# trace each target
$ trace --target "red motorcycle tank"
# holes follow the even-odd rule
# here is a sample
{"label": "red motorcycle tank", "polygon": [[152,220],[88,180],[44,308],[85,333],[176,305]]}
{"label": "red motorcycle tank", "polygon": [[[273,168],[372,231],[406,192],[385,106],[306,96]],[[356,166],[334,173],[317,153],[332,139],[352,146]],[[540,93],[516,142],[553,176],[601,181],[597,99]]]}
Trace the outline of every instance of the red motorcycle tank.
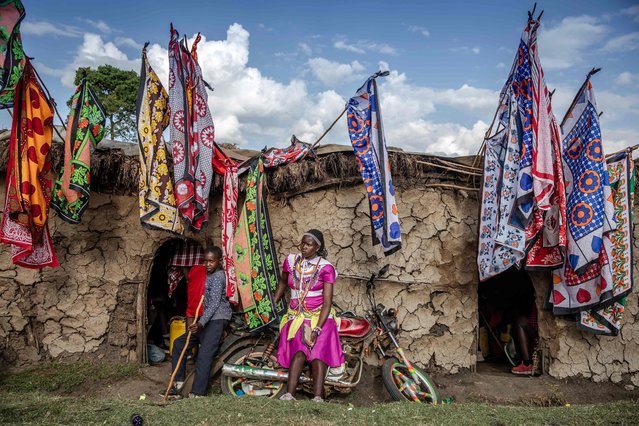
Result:
{"label": "red motorcycle tank", "polygon": [[353,318],[340,317],[338,333],[340,337],[349,337],[360,338],[366,336],[369,332],[371,328],[370,322],[365,319],[357,317]]}

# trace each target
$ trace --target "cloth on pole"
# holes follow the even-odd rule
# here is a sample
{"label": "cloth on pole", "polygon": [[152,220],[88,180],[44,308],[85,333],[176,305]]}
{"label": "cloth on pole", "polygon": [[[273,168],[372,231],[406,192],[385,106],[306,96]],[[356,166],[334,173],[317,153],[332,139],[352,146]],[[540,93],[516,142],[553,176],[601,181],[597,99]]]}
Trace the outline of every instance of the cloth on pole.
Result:
{"label": "cloth on pole", "polygon": [[235,269],[234,242],[234,236],[238,221],[237,209],[238,191],[239,184],[238,179],[238,167],[234,164],[229,164],[226,168],[224,176],[224,185],[222,215],[222,237],[223,253],[224,257],[223,261],[226,278],[227,292],[227,296],[230,302],[234,304],[238,304],[239,300],[237,290],[237,277]]}
{"label": "cloth on pole", "polygon": [[607,235],[615,228],[614,207],[608,172],[606,165],[601,136],[595,99],[591,83],[588,78],[577,95],[562,124],[564,138],[562,143],[567,202],[567,252],[564,265],[553,272],[553,289],[551,297],[554,313],[559,314],[570,314],[594,307],[600,303],[601,291],[611,285],[612,281],[610,260],[611,252],[606,248]]}
{"label": "cloth on pole", "polygon": [[169,124],[169,116],[168,95],[155,72],[148,61],[147,54],[147,44],[143,47],[139,89],[136,107],[138,140],[140,151],[139,200],[140,220],[142,224],[180,234],[184,233],[183,228],[177,209],[171,174],[172,164],[163,136],[164,131]]}
{"label": "cloth on pole", "polygon": [[264,167],[261,158],[253,163],[248,171],[246,189],[246,198],[240,216],[234,239],[235,270],[237,274],[238,283],[237,290],[239,295],[241,307],[249,330],[255,330],[277,321],[278,313],[285,309],[281,300],[276,307],[274,297],[280,276],[268,213],[268,207],[263,193],[264,177]]}
{"label": "cloth on pole", "polygon": [[15,92],[26,64],[27,58],[23,50],[20,32],[20,25],[26,14],[24,6],[20,0],[0,0],[0,62],[2,65],[2,70],[0,73],[0,109],[7,108],[11,108],[14,104],[14,100]]}
{"label": "cloth on pole", "polygon": [[607,164],[611,187],[614,206],[615,229],[604,237],[606,241],[606,249],[610,251],[612,278],[611,286],[601,287],[600,303],[603,307],[581,312],[578,325],[582,329],[600,334],[615,335],[619,332],[626,301],[626,296],[632,291],[633,285],[632,251],[633,245],[633,218],[635,179],[635,169],[631,152],[623,152],[608,159]]}
{"label": "cloth on pole", "polygon": [[262,154],[263,163],[265,168],[271,168],[284,165],[298,161],[309,155],[313,158],[315,157],[311,144],[298,140],[294,134],[291,138],[291,144],[287,147],[282,149],[278,148],[271,148]]}
{"label": "cloth on pole", "polygon": [[178,208],[187,226],[194,232],[200,231],[207,222],[209,213],[209,196],[213,175],[213,160],[215,153],[215,130],[208,104],[208,97],[197,55],[197,45],[202,37],[198,34],[189,52],[185,40],[180,42],[178,33],[172,26],[169,47],[169,97],[171,113],[170,132],[173,148],[175,191]]}
{"label": "cloth on pole", "polygon": [[88,205],[90,194],[90,161],[91,153],[104,136],[106,116],[104,108],[86,80],[83,80],[77,88],[72,98],[71,105],[67,120],[67,131],[65,139],[65,149],[64,164],[55,183],[53,191],[52,206],[64,221],[73,224],[80,223],[82,214]]}
{"label": "cloth on pole", "polygon": [[15,91],[13,120],[9,146],[9,158],[7,166],[5,201],[5,207],[0,230],[0,239],[3,243],[11,245],[12,262],[17,265],[30,268],[55,267],[59,266],[48,228],[48,223],[53,177],[51,152],[53,125],[53,108],[39,82],[29,61],[27,59],[22,77]]}
{"label": "cloth on pole", "polygon": [[516,97],[509,85],[504,87],[498,112],[500,130],[492,137],[486,141],[479,233],[478,268],[481,282],[501,273],[520,262],[524,258],[525,240],[525,229],[516,213],[517,185],[518,181],[517,177],[520,163],[521,148]]}
{"label": "cloth on pole", "polygon": [[546,86],[543,69],[540,62],[537,40],[537,32],[540,21],[530,20],[528,24],[529,34],[529,52],[531,68],[531,88],[533,111],[531,123],[533,132],[532,155],[532,177],[534,200],[532,215],[527,225],[526,232],[527,247],[525,264],[527,269],[554,269],[563,264],[566,247],[566,200],[563,170],[561,159],[561,139],[559,127],[552,111],[550,94]]}
{"label": "cloth on pole", "polygon": [[381,73],[376,73],[367,80],[347,103],[347,122],[349,135],[368,197],[370,210],[373,241],[373,245],[380,243],[385,255],[390,255],[401,248],[401,235],[399,217],[395,197],[395,190],[392,183],[391,171],[384,134],[376,79]]}

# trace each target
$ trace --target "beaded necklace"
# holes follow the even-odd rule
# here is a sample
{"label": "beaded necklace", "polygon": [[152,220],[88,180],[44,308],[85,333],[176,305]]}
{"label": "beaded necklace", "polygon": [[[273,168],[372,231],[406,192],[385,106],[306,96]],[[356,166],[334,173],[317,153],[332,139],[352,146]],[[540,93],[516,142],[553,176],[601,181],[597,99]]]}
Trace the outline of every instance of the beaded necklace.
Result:
{"label": "beaded necklace", "polygon": [[302,308],[308,312],[306,305],[306,297],[311,288],[316,284],[319,276],[321,257],[319,257],[312,270],[306,273],[307,263],[301,255],[298,255],[295,260],[292,277],[293,279],[294,288],[300,292],[298,298],[298,312],[300,312]]}

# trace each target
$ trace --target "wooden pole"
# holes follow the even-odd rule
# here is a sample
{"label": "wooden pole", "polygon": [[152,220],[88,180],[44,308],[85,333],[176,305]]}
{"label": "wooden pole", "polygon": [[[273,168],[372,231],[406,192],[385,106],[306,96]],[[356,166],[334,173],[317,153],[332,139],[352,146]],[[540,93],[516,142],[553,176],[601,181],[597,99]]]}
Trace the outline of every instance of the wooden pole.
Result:
{"label": "wooden pole", "polygon": [[[181,353],[175,368],[171,376],[170,381],[164,396],[164,402],[166,402],[168,397],[169,392],[173,384],[175,377],[180,366],[189,344],[192,333],[189,329],[187,336],[185,345]],[[201,299],[196,309],[194,320],[194,323],[197,323],[199,315],[200,309],[204,301],[204,295],[202,295]]]}

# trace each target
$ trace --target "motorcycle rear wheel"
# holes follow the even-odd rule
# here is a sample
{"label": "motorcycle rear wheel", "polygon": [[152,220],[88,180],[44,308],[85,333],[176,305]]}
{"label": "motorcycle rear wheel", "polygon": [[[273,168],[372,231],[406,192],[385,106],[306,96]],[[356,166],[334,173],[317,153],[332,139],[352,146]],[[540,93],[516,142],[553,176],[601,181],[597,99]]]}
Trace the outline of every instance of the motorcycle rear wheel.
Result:
{"label": "motorcycle rear wheel", "polygon": [[[413,366],[415,373],[419,379],[419,384],[414,380],[407,367],[404,363],[394,358],[389,358],[384,363],[382,370],[382,379],[387,390],[394,400],[399,401],[412,401],[436,405],[440,402],[438,393],[435,385],[428,375],[422,370]],[[414,392],[415,396],[411,395],[408,388],[410,386],[415,388]]]}
{"label": "motorcycle rear wheel", "polygon": [[[273,399],[277,399],[286,392],[286,382],[276,382],[230,377],[221,372],[221,389],[223,394],[237,396],[237,397],[245,395],[267,397]],[[236,365],[246,365],[264,367],[262,361],[262,356],[267,347],[263,346],[257,346],[256,348],[251,347],[240,350],[231,356],[226,363]],[[275,353],[272,353],[268,359],[275,365],[277,365],[277,358]]]}

